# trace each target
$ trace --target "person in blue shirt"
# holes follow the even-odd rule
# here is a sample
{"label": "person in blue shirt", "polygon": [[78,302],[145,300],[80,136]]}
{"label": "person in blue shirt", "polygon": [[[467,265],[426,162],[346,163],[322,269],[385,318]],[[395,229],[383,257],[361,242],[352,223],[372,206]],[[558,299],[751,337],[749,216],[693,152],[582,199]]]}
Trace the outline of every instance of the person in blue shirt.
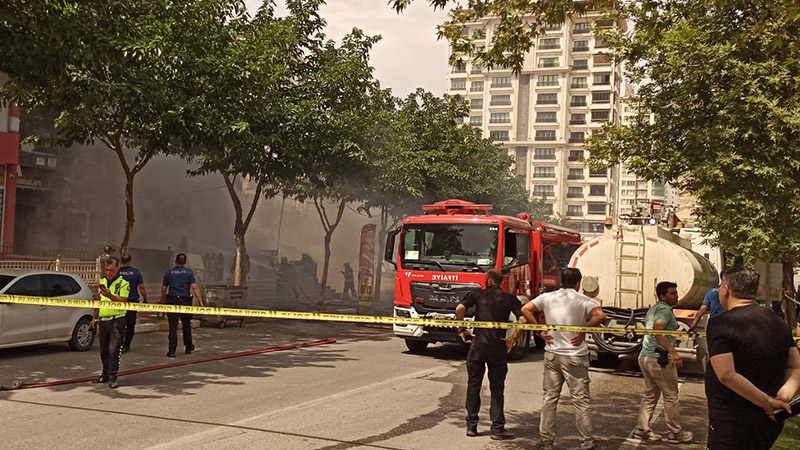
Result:
{"label": "person in blue shirt", "polygon": [[[161,296],[161,302],[172,305],[192,306],[192,291],[197,298],[200,306],[204,306],[199,288],[196,282],[193,271],[185,267],[187,259],[185,253],[179,253],[176,257],[175,262],[176,266],[166,272],[162,285]],[[177,329],[179,320],[182,325],[184,346],[186,354],[190,354],[196,349],[192,341],[191,326],[192,314],[168,313],[169,332],[167,356],[174,358],[177,345]]]}
{"label": "person in blue shirt", "polygon": [[[132,266],[132,257],[126,253],[121,259],[121,266],[119,273],[130,285],[130,290],[128,302],[139,303],[140,294],[144,303],[147,303],[147,293],[144,285],[143,278],[139,270]],[[137,311],[129,309],[126,313],[126,332],[124,344],[122,348],[123,353],[130,351],[130,346],[134,335],[137,316]]]}
{"label": "person in blue shirt", "polygon": [[709,319],[712,319],[724,313],[725,311],[720,302],[719,293],[720,286],[717,285],[706,293],[700,309],[696,312],[692,323],[689,330],[694,330],[705,313],[710,310],[710,314]]}

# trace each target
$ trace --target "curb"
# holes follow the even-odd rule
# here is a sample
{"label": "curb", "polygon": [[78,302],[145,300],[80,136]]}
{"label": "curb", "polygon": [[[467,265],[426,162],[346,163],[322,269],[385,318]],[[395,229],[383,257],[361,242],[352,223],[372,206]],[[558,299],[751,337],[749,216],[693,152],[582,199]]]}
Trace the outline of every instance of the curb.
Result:
{"label": "curb", "polygon": [[[154,323],[150,322],[146,323],[137,323],[135,327],[135,333],[142,333],[162,331],[169,331],[169,324],[165,321],[162,322]],[[200,327],[200,319],[193,319],[191,322],[192,329]],[[178,326],[178,330],[182,329],[182,325],[179,321]]]}

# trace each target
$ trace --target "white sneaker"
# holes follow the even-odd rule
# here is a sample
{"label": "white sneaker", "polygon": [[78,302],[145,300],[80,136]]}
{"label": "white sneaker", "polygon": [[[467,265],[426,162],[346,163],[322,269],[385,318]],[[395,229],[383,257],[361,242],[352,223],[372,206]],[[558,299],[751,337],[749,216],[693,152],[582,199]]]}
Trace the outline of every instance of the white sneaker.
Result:
{"label": "white sneaker", "polygon": [[687,431],[683,431],[676,434],[674,433],[669,433],[668,437],[666,438],[666,442],[675,444],[680,443],[690,443],[693,439],[694,436],[692,432]]}

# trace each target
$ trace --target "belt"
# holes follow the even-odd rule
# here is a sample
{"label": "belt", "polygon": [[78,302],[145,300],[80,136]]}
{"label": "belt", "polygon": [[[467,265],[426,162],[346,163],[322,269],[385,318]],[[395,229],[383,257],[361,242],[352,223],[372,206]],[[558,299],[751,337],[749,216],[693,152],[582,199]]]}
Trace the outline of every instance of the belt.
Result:
{"label": "belt", "polygon": [[122,318],[126,317],[125,313],[120,315],[110,316],[102,316],[97,319],[100,321],[110,321],[115,319]]}
{"label": "belt", "polygon": [[190,299],[192,298],[191,294],[190,296],[181,296],[171,295],[167,295],[167,298],[174,298],[179,300],[184,299]]}

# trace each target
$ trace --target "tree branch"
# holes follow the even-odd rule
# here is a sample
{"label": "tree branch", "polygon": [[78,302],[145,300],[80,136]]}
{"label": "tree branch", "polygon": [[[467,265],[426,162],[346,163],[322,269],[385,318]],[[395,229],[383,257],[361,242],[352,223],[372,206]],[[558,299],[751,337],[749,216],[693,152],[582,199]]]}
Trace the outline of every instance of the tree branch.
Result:
{"label": "tree branch", "polygon": [[246,218],[244,222],[243,227],[245,231],[247,230],[254,214],[257,205],[260,200],[261,193],[265,184],[266,184],[267,177],[262,177],[258,183],[256,189],[255,195],[251,204]]}

